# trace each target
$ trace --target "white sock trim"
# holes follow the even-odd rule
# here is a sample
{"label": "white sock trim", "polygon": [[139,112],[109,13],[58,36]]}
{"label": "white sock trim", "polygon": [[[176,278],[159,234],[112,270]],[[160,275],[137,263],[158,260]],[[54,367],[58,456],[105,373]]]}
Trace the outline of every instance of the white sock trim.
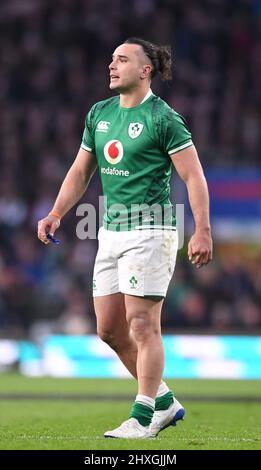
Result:
{"label": "white sock trim", "polygon": [[156,397],[157,398],[161,397],[170,391],[169,387],[167,385],[164,381],[162,381],[159,386],[158,391]]}
{"label": "white sock trim", "polygon": [[150,397],[141,394],[137,394],[135,401],[137,403],[145,405],[153,409],[154,411],[155,407],[155,400]]}

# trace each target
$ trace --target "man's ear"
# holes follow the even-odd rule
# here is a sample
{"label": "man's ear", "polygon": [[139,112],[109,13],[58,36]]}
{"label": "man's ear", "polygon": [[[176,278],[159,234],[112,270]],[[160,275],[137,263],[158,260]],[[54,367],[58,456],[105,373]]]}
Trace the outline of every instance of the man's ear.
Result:
{"label": "man's ear", "polygon": [[147,64],[143,66],[143,69],[141,74],[141,78],[148,78],[152,70],[152,66],[148,64]]}

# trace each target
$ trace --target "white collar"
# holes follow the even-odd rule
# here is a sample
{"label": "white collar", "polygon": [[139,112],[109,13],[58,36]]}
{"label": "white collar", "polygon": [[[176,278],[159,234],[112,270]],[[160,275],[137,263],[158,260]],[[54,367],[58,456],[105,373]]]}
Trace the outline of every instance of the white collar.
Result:
{"label": "white collar", "polygon": [[151,89],[149,89],[149,90],[143,99],[140,104],[144,103],[149,97],[153,94]]}

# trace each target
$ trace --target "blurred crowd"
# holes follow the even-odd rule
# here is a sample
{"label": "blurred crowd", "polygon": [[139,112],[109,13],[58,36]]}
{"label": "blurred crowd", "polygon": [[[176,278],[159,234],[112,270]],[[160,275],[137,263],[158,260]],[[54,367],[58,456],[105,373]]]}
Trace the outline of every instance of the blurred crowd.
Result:
{"label": "blurred crowd", "polygon": [[215,248],[215,254],[213,262],[205,268],[198,269],[188,264],[185,253],[180,253],[174,277],[171,282],[163,316],[163,327],[173,329],[191,328],[208,331],[248,333],[260,333],[261,321],[261,258],[260,247],[227,244],[223,246],[218,244]]}
{"label": "blurred crowd", "polygon": [[[61,233],[62,246],[44,246],[36,239],[36,222],[50,211],[60,185],[79,148],[86,114],[92,104],[109,96],[108,66],[114,48],[128,36],[139,36],[161,44],[171,44],[174,58],[174,78],[171,84],[163,84],[157,79],[153,89],[187,119],[204,166],[257,166],[259,162],[260,135],[261,59],[260,19],[261,9],[259,0],[187,0],[134,0],[130,2],[115,0],[10,0],[1,2],[0,11],[0,279],[0,334],[19,336],[45,331],[83,333],[96,331],[91,295],[92,271],[97,246],[94,240],[77,240],[74,229],[78,220],[73,210],[64,218]],[[254,268],[239,256],[232,262],[219,256],[211,266],[199,271],[193,270],[181,255],[164,309],[163,319],[165,328],[206,327],[229,331],[233,328],[256,330],[261,327],[261,289],[260,257]],[[99,178],[95,176],[84,200],[97,205],[97,196],[101,191]]]}

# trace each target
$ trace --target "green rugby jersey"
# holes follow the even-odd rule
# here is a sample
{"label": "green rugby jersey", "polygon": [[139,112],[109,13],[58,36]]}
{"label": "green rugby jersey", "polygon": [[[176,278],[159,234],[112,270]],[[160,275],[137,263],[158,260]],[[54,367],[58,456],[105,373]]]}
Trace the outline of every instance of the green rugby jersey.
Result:
{"label": "green rugby jersey", "polygon": [[105,201],[104,228],[115,231],[145,228],[149,226],[171,228],[175,228],[175,221],[170,200],[170,182],[172,163],[170,155],[192,145],[191,135],[183,118],[161,99],[150,91],[141,104],[131,108],[124,108],[120,106],[120,100],[118,96],[96,103],[91,109],[86,118],[81,147],[91,152],[96,156],[100,173]]}

